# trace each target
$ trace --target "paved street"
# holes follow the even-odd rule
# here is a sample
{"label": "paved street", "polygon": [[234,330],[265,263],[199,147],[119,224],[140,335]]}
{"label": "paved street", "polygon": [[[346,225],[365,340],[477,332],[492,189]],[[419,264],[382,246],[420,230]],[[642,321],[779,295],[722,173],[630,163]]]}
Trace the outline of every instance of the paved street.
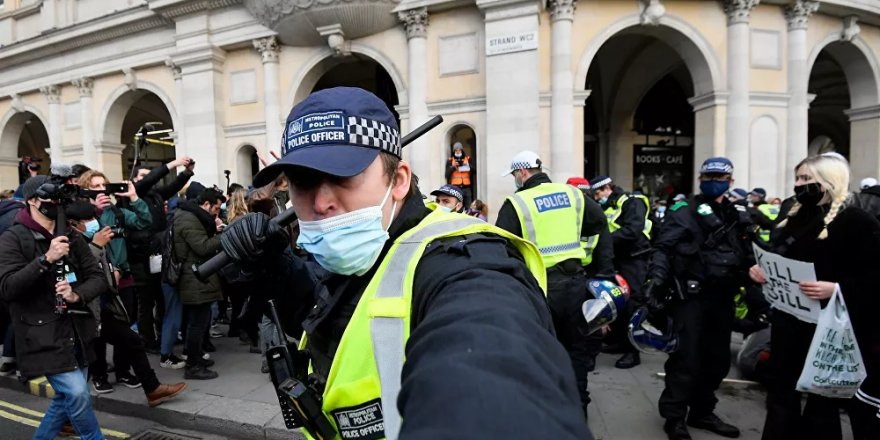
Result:
{"label": "paved street", "polygon": [[[152,427],[163,429],[190,430],[195,438],[208,439],[281,439],[302,438],[297,434],[285,429],[268,375],[259,373],[260,355],[248,353],[248,346],[240,345],[238,339],[226,337],[212,340],[219,350],[211,356],[221,377],[207,381],[188,381],[189,389],[179,397],[156,408],[148,408],[142,390],[116,386],[114,393],[94,396],[102,427],[131,435]],[[597,368],[589,377],[593,402],[590,407],[590,426],[598,440],[665,440],[661,419],[657,412],[657,401],[664,383],[657,373],[662,372],[665,355],[642,355],[642,365],[630,370],[619,370],[612,366],[618,355],[601,354],[599,358]],[[741,428],[743,440],[759,440],[764,419],[764,392],[759,386],[734,384],[723,385],[719,393],[718,415]],[[9,378],[0,378],[3,387],[13,387],[16,391],[0,389],[0,400],[41,412],[45,410],[49,400],[24,394],[26,388]],[[4,407],[0,409],[18,417],[28,418],[30,422],[7,417],[0,417],[0,432],[15,434],[2,439],[16,440],[30,437],[39,414],[16,412]],[[158,368],[158,356],[149,357],[162,383],[182,381],[183,371]],[[722,439],[709,432],[693,429],[691,434],[695,440]],[[849,425],[844,416],[844,440],[851,440]],[[731,369],[730,378],[738,378],[737,370]]]}

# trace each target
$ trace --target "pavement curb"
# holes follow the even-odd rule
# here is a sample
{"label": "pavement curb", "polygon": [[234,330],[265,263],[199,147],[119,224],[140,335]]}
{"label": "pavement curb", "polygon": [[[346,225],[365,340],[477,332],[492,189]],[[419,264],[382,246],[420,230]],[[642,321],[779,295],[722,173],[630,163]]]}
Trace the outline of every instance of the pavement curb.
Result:
{"label": "pavement curb", "polygon": [[[249,439],[284,440],[304,440],[305,438],[299,431],[283,429],[270,425],[274,418],[262,425],[254,424],[236,419],[234,412],[227,417],[220,417],[200,413],[211,405],[195,413],[181,411],[171,408],[172,405],[165,404],[150,408],[141,394],[138,403],[119,398],[112,398],[108,395],[92,395],[93,405],[96,410],[112,414],[134,417],[155,422],[170,428],[205,432],[234,438]],[[45,398],[54,398],[54,392],[45,377],[24,381],[14,377],[0,377],[0,387],[26,393]],[[245,412],[248,406],[253,406],[259,403],[229,398],[215,398],[224,405]]]}

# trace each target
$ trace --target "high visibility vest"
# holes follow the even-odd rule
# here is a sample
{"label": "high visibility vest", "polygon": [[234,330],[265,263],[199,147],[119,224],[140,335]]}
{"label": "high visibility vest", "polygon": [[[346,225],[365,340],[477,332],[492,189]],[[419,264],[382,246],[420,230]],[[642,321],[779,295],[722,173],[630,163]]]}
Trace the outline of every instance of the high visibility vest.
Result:
{"label": "high visibility vest", "polygon": [[[450,165],[455,168],[450,177],[449,184],[459,186],[470,186],[471,182],[470,175],[471,171],[459,171],[459,166],[454,156],[449,158]],[[469,156],[464,156],[463,161],[461,166],[465,166],[469,167]]]}
{"label": "high visibility vest", "polygon": [[[323,394],[322,411],[337,430],[336,439],[384,438],[397,440],[402,421],[396,405],[400,389],[405,347],[410,333],[412,290],[416,269],[428,245],[437,239],[483,233],[498,235],[510,241],[522,255],[527,266],[546,296],[546,273],[540,254],[534,245],[501,229],[473,217],[435,210],[414,227],[395,240],[360,299],[345,330],[333,359]],[[305,334],[301,346],[307,345]],[[312,438],[308,433],[304,432],[307,438]]]}
{"label": "high visibility vest", "polygon": [[585,256],[581,243],[581,231],[584,213],[584,197],[581,191],[566,184],[544,183],[532,188],[518,192],[507,198],[517,213],[522,229],[521,233],[523,237],[537,246],[546,267],[550,268],[563,261],[570,259],[584,260]]}
{"label": "high visibility vest", "polygon": [[630,196],[624,193],[617,201],[615,208],[610,206],[603,211],[605,212],[609,227],[610,232],[614,232],[620,229],[621,227],[617,222],[622,213],[622,208],[624,204],[631,197],[641,200],[645,204],[646,208],[645,221],[643,230],[643,234],[650,240],[653,223],[650,219],[650,203],[647,197],[643,195]]}
{"label": "high visibility vest", "polygon": [[[757,209],[760,213],[772,221],[775,221],[778,217],[780,211],[779,206],[765,203],[758,206]],[[759,229],[759,237],[762,241],[766,242],[770,242],[770,237],[771,231],[768,229]]]}
{"label": "high visibility vest", "polygon": [[588,266],[592,263],[593,257],[593,253],[597,247],[600,235],[597,234],[592,236],[586,237],[581,237],[581,247],[584,251],[584,255],[582,256],[581,261],[582,266]]}

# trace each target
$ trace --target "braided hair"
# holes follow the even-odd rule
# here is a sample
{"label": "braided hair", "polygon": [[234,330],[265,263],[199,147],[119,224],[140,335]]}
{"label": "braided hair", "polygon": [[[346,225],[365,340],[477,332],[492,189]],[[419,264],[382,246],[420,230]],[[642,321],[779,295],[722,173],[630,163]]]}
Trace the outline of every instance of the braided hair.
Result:
{"label": "braided hair", "polygon": [[[839,155],[824,154],[822,155],[809,157],[800,162],[795,168],[796,172],[804,167],[810,172],[816,181],[825,189],[825,193],[819,204],[822,205],[830,203],[830,209],[823,219],[823,228],[818,237],[820,240],[828,237],[828,227],[834,220],[838,214],[845,207],[849,196],[850,170],[846,159]],[[785,219],[779,223],[778,227],[784,227],[790,218],[796,215],[802,206],[799,202],[795,202]]]}

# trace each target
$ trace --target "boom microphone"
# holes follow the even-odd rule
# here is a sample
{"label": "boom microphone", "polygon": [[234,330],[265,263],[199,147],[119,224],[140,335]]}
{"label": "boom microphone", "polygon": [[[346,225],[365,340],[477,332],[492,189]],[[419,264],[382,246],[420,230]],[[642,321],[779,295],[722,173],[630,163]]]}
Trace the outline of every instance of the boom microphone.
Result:
{"label": "boom microphone", "polygon": [[67,180],[66,179],[74,176],[72,168],[69,164],[61,163],[52,163],[50,167],[50,174],[55,177]]}

